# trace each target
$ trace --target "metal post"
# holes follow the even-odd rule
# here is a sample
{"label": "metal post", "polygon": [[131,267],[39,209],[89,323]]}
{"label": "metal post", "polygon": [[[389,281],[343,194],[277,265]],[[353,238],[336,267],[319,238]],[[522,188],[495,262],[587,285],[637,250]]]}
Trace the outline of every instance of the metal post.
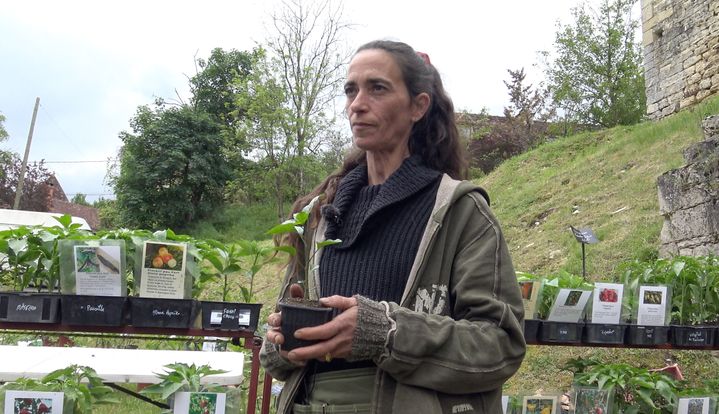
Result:
{"label": "metal post", "polygon": [[14,211],[19,209],[20,199],[22,194],[24,183],[24,178],[26,171],[30,148],[37,114],[39,106],[40,98],[37,96],[34,108],[29,132],[22,163],[21,168],[20,174],[13,207]]}
{"label": "metal post", "polygon": [[585,250],[585,244],[583,243],[581,243],[582,249],[582,263],[583,279],[586,280],[586,269]]}
{"label": "metal post", "polygon": [[272,377],[266,373],[264,377],[263,391],[262,395],[262,399],[261,414],[269,414],[270,407],[271,401]]}
{"label": "metal post", "polygon": [[248,337],[250,338],[245,338],[245,348],[248,348],[252,350],[251,372],[250,385],[248,392],[247,414],[255,414],[256,410],[257,393],[259,378],[259,370],[260,366],[259,357],[260,348],[262,343],[260,338]]}

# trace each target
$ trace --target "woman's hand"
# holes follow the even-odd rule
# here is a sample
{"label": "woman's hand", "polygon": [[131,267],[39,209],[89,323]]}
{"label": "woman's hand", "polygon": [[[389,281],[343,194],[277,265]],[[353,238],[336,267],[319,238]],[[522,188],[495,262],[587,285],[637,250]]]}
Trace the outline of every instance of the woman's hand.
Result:
{"label": "woman's hand", "polygon": [[318,326],[299,329],[295,332],[295,338],[306,340],[317,340],[321,342],[308,346],[297,348],[289,352],[287,356],[291,361],[299,363],[312,359],[317,359],[328,362],[331,358],[345,358],[351,355],[353,338],[357,323],[358,304],[354,297],[334,296],[319,299],[324,306],[340,309],[341,313],[329,322]]}
{"label": "woman's hand", "polygon": [[[266,335],[268,341],[276,345],[282,345],[284,342],[284,337],[281,331],[281,312],[277,312],[275,313],[271,313],[268,317],[267,322],[270,327]],[[302,286],[298,284],[292,284],[290,287],[290,297],[295,298],[301,298],[305,295]],[[287,351],[280,351],[280,355],[289,360]]]}

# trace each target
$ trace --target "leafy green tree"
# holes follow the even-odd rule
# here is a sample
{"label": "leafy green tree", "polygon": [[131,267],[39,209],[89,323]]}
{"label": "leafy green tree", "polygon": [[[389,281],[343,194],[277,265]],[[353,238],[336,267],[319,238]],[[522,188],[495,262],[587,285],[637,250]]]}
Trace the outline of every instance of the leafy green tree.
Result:
{"label": "leafy green tree", "polygon": [[564,121],[603,127],[632,124],[640,121],[646,112],[646,102],[642,64],[641,46],[634,38],[639,21],[631,16],[631,9],[636,0],[603,0],[597,12],[585,4],[572,9],[573,23],[559,27],[555,40],[556,57],[551,60],[549,52],[543,52],[547,66],[545,70],[554,101],[563,113]]}
{"label": "leafy green tree", "polygon": [[[42,161],[38,163],[29,163],[26,169],[23,187],[23,192],[20,199],[19,208],[22,210],[39,211],[46,211],[48,198],[50,197],[50,187],[46,184],[52,175]],[[15,197],[21,171],[22,161],[16,153],[8,153],[8,162],[3,165],[2,174],[0,174],[0,207],[5,208],[13,208]]]}
{"label": "leafy green tree", "polygon": [[82,205],[84,206],[88,206],[92,205],[86,200],[86,195],[82,193],[77,193],[71,198],[70,202],[76,204]]}
{"label": "leafy green tree", "polygon": [[118,228],[120,225],[119,213],[117,208],[117,204],[115,200],[107,199],[100,197],[99,199],[93,202],[92,206],[97,209],[100,221],[99,229],[109,229]]}
{"label": "leafy green tree", "polygon": [[[11,160],[11,152],[0,149],[0,180],[6,176],[6,172],[9,167]],[[0,112],[0,143],[6,140],[9,136],[4,126],[4,123],[6,119],[4,115]]]}
{"label": "leafy green tree", "polygon": [[133,133],[121,132],[120,137],[124,144],[120,152],[120,166],[118,174],[111,180],[117,195],[117,206],[121,222],[129,226],[149,228],[171,227],[180,228],[195,219],[205,216],[222,201],[224,183],[230,178],[230,172],[223,149],[223,141],[220,135],[220,127],[208,114],[186,106],[166,108],[160,105],[154,110],[142,105],[131,122]]}

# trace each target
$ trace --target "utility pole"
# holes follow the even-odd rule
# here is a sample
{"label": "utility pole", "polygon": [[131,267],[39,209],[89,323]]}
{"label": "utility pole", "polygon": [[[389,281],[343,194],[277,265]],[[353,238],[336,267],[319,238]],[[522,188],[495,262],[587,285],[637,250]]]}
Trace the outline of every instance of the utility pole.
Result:
{"label": "utility pole", "polygon": [[23,189],[25,172],[26,174],[27,165],[35,123],[40,101],[40,97],[37,97],[35,103],[29,132],[20,173],[13,209],[18,210]]}

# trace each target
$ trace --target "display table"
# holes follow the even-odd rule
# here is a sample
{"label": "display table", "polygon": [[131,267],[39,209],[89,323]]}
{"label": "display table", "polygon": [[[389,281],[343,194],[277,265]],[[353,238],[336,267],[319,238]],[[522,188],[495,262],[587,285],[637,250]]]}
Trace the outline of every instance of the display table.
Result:
{"label": "display table", "polygon": [[195,364],[196,366],[209,365],[212,369],[229,371],[225,373],[202,377],[202,383],[215,383],[221,385],[239,385],[243,379],[243,370],[244,354],[239,352],[215,352],[159,350],[119,349],[64,347],[0,346],[0,382],[10,382],[22,377],[38,379],[57,369],[62,369],[74,364],[93,368],[104,382],[121,383],[159,383],[158,375],[166,372],[165,365],[176,363]]}

